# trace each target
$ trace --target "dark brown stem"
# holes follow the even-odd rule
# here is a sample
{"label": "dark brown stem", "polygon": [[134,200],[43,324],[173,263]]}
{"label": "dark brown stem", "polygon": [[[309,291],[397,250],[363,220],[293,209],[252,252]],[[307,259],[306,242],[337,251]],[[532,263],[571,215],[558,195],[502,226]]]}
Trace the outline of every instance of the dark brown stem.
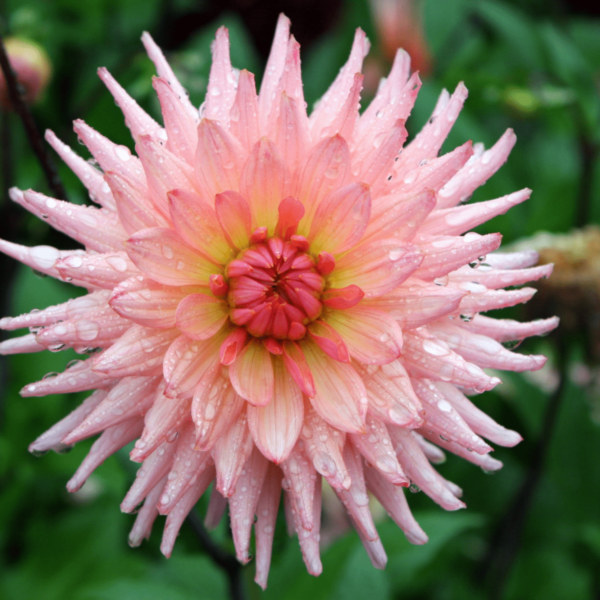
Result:
{"label": "dark brown stem", "polygon": [[28,139],[32,149],[37,157],[46,177],[49,186],[56,198],[67,200],[66,193],[53,162],[48,154],[42,137],[35,123],[30,110],[20,90],[20,86],[12,69],[5,49],[3,37],[0,34],[0,66],[5,77],[9,98],[12,106],[22,121]]}
{"label": "dark brown stem", "polygon": [[231,600],[245,600],[247,597],[242,576],[242,566],[233,555],[225,551],[213,541],[196,512],[192,510],[187,517],[187,521],[205,552],[218,567],[223,570],[228,580]]}
{"label": "dark brown stem", "polygon": [[527,474],[512,503],[491,539],[489,551],[485,559],[481,574],[484,581],[488,584],[490,591],[490,600],[500,600],[508,583],[511,570],[518,553],[522,536],[536,492],[542,476],[546,459],[551,443],[557,417],[566,381],[566,349],[559,338],[558,343],[558,361],[559,385],[549,399],[539,437],[533,449]]}

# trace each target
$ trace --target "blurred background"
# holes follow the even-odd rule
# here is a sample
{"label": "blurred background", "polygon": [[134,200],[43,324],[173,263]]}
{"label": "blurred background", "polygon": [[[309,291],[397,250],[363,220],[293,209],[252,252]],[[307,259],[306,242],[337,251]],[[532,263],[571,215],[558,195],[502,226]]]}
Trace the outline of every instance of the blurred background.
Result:
{"label": "blurred background", "polygon": [[[423,547],[411,546],[386,516],[380,513],[378,527],[389,557],[387,570],[376,571],[334,503],[325,502],[323,574],[318,580],[306,574],[296,540],[286,537],[284,522],[278,524],[269,587],[264,594],[253,582],[254,564],[243,570],[248,597],[283,600],[365,598],[369,600],[527,598],[583,600],[600,597],[600,230],[594,224],[600,223],[600,5],[568,0],[219,0],[1,0],[0,33],[37,43],[48,55],[21,71],[39,130],[50,128],[83,155],[70,126],[79,117],[116,142],[132,145],[121,114],[95,73],[104,65],[155,118],[160,115],[150,82],[155,70],[139,43],[142,30],[150,31],[198,106],[204,97],[210,63],[210,43],[218,25],[229,27],[233,65],[261,75],[280,10],[292,19],[292,31],[301,44],[306,99],[310,107],[325,90],[348,55],[355,27],[364,28],[373,46],[365,67],[364,107],[389,68],[396,46],[408,49],[424,83],[408,126],[413,135],[426,121],[441,90],[465,82],[471,94],[445,146],[444,152],[469,139],[491,146],[507,127],[514,127],[519,141],[507,164],[475,196],[473,201],[494,198],[528,186],[534,190],[531,200],[483,226],[480,232],[502,231],[505,243],[536,247],[544,261],[557,263],[553,278],[538,285],[539,293],[530,304],[501,315],[524,320],[559,314],[563,326],[551,336],[524,342],[523,351],[551,357],[543,371],[530,375],[503,374],[504,384],[478,398],[478,405],[505,426],[520,431],[525,440],[514,449],[498,449],[494,455],[506,465],[493,477],[451,455],[439,470],[463,488],[468,510],[448,514],[417,490],[408,500],[431,542]],[[79,396],[20,399],[18,389],[50,372],[59,371],[77,355],[62,352],[15,357],[2,362],[0,400],[0,598],[8,600],[198,600],[228,597],[227,578],[208,558],[190,527],[184,526],[171,560],[160,555],[161,517],[149,542],[134,550],[125,542],[134,517],[119,512],[120,502],[136,471],[124,451],[108,460],[76,495],[66,494],[65,485],[92,443],[83,442],[67,455],[31,456],[26,446],[81,401]],[[0,129],[0,237],[29,245],[48,244],[67,249],[74,244],[8,201],[7,190],[13,185],[52,194],[18,118],[1,92]],[[18,314],[66,300],[79,292],[1,257],[1,314]],[[70,202],[88,202],[83,187],[63,165],[57,166]],[[233,548],[225,523],[212,535],[226,550]]]}

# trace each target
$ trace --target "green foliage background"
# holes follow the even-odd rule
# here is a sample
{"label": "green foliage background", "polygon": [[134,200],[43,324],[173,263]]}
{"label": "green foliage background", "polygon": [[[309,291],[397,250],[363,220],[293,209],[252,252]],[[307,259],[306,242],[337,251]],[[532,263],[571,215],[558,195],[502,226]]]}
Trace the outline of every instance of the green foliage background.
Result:
{"label": "green foliage background", "polygon": [[[600,164],[596,147],[600,139],[600,18],[568,13],[561,3],[478,0],[425,0],[424,28],[434,59],[434,74],[426,79],[408,127],[415,133],[429,116],[439,92],[465,80],[470,98],[445,147],[449,149],[470,139],[492,145],[509,125],[520,139],[506,166],[475,195],[475,200],[494,198],[524,187],[534,188],[532,199],[482,227],[482,232],[502,231],[506,243],[542,230],[561,232],[600,220]],[[119,513],[119,504],[136,471],[123,451],[98,469],[86,494],[70,497],[63,488],[92,443],[80,443],[69,455],[37,458],[27,453],[27,445],[80,402],[80,397],[19,398],[18,389],[50,372],[61,370],[75,355],[47,353],[10,358],[3,374],[0,445],[0,598],[11,600],[200,600],[226,597],[227,585],[223,575],[202,552],[192,532],[184,527],[170,561],[158,552],[162,521],[157,522],[150,542],[135,550],[125,543],[134,518]],[[447,514],[420,493],[408,498],[431,542],[423,547],[411,546],[389,519],[377,525],[390,559],[386,571],[373,570],[354,532],[349,532],[324,551],[324,573],[318,580],[306,575],[296,540],[288,539],[280,522],[268,590],[264,594],[252,582],[253,564],[245,571],[250,597],[281,600],[363,598],[370,600],[488,598],[491,590],[480,577],[493,536],[525,476],[550,397],[525,377],[508,374],[498,392],[481,395],[478,404],[502,424],[521,432],[526,440],[516,448],[494,452],[506,467],[493,477],[452,456],[439,471],[464,489],[468,510]],[[38,123],[76,147],[70,123],[80,117],[113,140],[132,146],[122,116],[94,73],[99,65],[107,66],[134,97],[157,118],[160,113],[150,85],[153,67],[143,53],[139,39],[143,29],[152,32],[160,44],[167,15],[172,20],[191,11],[215,11],[211,2],[143,0],[5,0],[3,32],[32,38],[46,47],[55,68],[52,83],[42,102],[33,109]],[[583,600],[600,597],[600,430],[598,393],[567,380],[556,427],[550,442],[544,471],[503,597]],[[226,24],[230,29],[233,65],[260,73],[264,63],[242,18],[234,10],[222,13],[178,44],[171,39],[170,60],[198,106],[205,90],[210,62],[210,42],[218,25]],[[366,0],[343,1],[332,26],[303,53],[306,98],[310,106],[322,94],[347,56],[355,27],[362,26],[372,40],[375,57],[381,54],[377,34]],[[12,315],[64,301],[76,292],[64,283],[39,278],[26,268],[4,269],[4,310]],[[1,184],[47,191],[46,183],[15,116],[3,116],[10,121],[12,179]],[[45,224],[8,207],[4,197],[2,211],[8,219],[8,239],[30,244],[52,243],[66,249],[68,242]],[[64,166],[59,167],[71,201],[87,202],[82,186]],[[556,355],[555,338],[526,341],[522,350]],[[568,339],[568,364],[586,361],[580,338]],[[225,523],[214,535],[226,547],[232,546]],[[581,190],[585,169],[591,170],[591,190]]]}

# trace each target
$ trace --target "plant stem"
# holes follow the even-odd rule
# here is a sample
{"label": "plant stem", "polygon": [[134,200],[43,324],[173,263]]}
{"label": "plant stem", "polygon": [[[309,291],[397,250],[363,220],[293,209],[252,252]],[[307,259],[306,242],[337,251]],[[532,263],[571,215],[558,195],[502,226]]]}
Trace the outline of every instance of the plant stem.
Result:
{"label": "plant stem", "polygon": [[66,192],[59,177],[58,173],[47,151],[42,137],[36,125],[30,110],[20,90],[20,86],[12,69],[5,49],[3,37],[0,34],[0,67],[4,75],[11,104],[15,111],[19,116],[23,124],[28,139],[32,149],[37,157],[40,164],[45,175],[49,186],[56,198],[60,199],[67,200]]}
{"label": "plant stem", "polygon": [[229,553],[225,551],[214,542],[205,528],[200,518],[196,512],[193,510],[188,514],[187,521],[205,552],[218,567],[223,570],[228,579],[231,600],[246,600],[246,595],[242,574],[242,567],[235,557]]}
{"label": "plant stem", "polygon": [[490,591],[490,600],[500,600],[508,582],[512,567],[518,554],[521,540],[528,516],[543,473],[546,459],[551,443],[566,381],[566,348],[559,338],[557,345],[559,380],[558,386],[549,399],[545,412],[541,431],[532,453],[527,474],[511,505],[504,516],[490,542],[490,547],[481,572],[482,579],[488,583]]}

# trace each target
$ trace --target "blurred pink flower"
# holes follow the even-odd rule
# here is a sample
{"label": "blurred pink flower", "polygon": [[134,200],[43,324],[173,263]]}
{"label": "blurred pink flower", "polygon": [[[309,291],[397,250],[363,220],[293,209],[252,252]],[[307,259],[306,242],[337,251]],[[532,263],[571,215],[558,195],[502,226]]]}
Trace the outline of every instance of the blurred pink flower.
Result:
{"label": "blurred pink flower", "polygon": [[396,53],[396,49],[400,47],[407,51],[411,58],[413,70],[417,71],[423,76],[429,75],[432,69],[432,56],[425,37],[421,11],[424,3],[419,0],[371,0],[374,21],[380,40],[383,53],[391,61]]}
{"label": "blurred pink flower", "polygon": [[500,381],[481,369],[540,369],[546,359],[509,352],[500,342],[545,333],[556,326],[556,319],[522,324],[477,314],[528,300],[532,289],[500,290],[550,274],[551,265],[533,269],[536,253],[490,254],[500,245],[500,235],[461,234],[528,198],[529,189],[471,206],[457,206],[503,164],[516,138],[509,129],[489,151],[469,142],[442,157],[436,157],[468,94],[461,83],[453,95],[443,92],[428,125],[404,150],[405,125],[420,86],[417,75],[409,76],[409,56],[399,50],[390,75],[369,107],[360,116],[361,66],[369,44],[358,29],[348,62],[308,118],[303,97],[298,43],[289,34],[289,20],[281,15],[260,93],[256,95],[253,74],[230,67],[227,29],[217,31],[206,101],[197,113],[149,34],[141,38],[160,75],[153,81],[163,112],[164,129],[143,111],[103,68],[98,72],[122,110],[136,143],[136,157],[78,120],[74,129],[102,168],[101,173],[48,132],[48,142],[81,179],[99,208],[72,205],[32,191],[10,191],[15,201],[86,246],[86,250],[61,251],[45,246],[28,248],[2,240],[0,250],[39,271],[88,289],[89,294],[60,305],[0,322],[7,331],[30,326],[32,333],[2,343],[3,354],[70,347],[83,354],[96,347],[103,350],[57,375],[24,387],[23,396],[97,390],[77,409],[34,442],[31,452],[55,451],[101,433],[67,487],[75,492],[108,456],[136,439],[130,458],[143,464],[121,507],[127,513],[144,501],[129,537],[132,547],[142,543],[159,513],[167,515],[161,550],[169,557],[184,518],[214,480],[206,524],[217,524],[228,505],[238,560],[248,562],[252,523],[256,534],[256,582],[266,586],[281,489],[290,531],[296,531],[308,571],[317,576],[322,570],[319,555],[322,476],[335,489],[376,568],[387,561],[369,510],[368,490],[374,494],[414,544],[428,539],[412,516],[402,489],[412,482],[448,511],[461,508],[460,489],[440,476],[429,463],[443,460],[442,447],[490,471],[501,467],[480,435],[499,445],[513,446],[521,436],[500,426],[473,405],[465,394],[491,389]]}
{"label": "blurred pink flower", "polygon": [[[16,37],[12,37],[5,40],[5,48],[12,68],[15,73],[17,80],[22,86],[25,101],[31,104],[39,100],[47,85],[50,78],[52,69],[49,57],[43,47],[31,41]],[[11,110],[11,105],[4,75],[0,69],[0,107],[5,110]]]}

